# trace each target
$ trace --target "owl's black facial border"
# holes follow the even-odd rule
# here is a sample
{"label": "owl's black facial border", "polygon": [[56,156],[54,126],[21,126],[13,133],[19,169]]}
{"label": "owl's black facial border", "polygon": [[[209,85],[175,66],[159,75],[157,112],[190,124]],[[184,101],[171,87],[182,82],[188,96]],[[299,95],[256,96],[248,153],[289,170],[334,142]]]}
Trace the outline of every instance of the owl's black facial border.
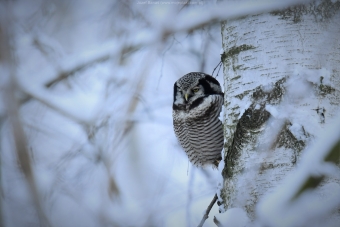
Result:
{"label": "owl's black facial border", "polygon": [[213,89],[210,85],[208,81],[209,81],[219,86],[220,86],[217,80],[210,76],[206,76],[205,78],[201,78],[199,81],[199,84],[203,86],[205,95],[215,94],[219,94],[221,93]]}
{"label": "owl's black facial border", "polygon": [[205,78],[206,80],[211,82],[212,83],[216,84],[216,85],[220,86],[220,83],[213,77],[209,75],[206,75]]}
{"label": "owl's black facial border", "polygon": [[189,111],[190,110],[200,105],[204,100],[205,96],[197,98],[195,101],[193,101],[189,107]]}
{"label": "owl's black facial border", "polygon": [[176,83],[174,83],[174,87],[173,100],[174,104],[176,102],[176,98],[177,90],[178,87],[177,87]]}

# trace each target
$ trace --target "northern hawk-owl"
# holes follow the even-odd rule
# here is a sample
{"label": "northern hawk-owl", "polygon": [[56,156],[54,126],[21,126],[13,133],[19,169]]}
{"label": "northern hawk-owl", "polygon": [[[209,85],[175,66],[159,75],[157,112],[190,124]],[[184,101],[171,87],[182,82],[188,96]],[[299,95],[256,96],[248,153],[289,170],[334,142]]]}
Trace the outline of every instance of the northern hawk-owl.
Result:
{"label": "northern hawk-owl", "polygon": [[224,141],[223,134],[223,128],[222,123],[219,118],[223,103],[223,93],[220,85],[218,81],[208,74],[197,72],[192,72],[185,75],[176,81],[174,85],[173,118],[174,131],[181,145],[184,149],[191,163],[192,163],[196,166],[203,166],[209,164],[217,166],[221,158],[221,153]]}

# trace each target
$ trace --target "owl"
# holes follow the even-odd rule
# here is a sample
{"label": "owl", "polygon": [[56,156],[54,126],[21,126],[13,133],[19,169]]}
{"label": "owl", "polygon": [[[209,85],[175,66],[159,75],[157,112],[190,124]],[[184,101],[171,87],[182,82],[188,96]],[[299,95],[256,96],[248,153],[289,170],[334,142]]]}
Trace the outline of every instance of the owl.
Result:
{"label": "owl", "polygon": [[219,118],[223,103],[223,94],[219,82],[214,78],[207,74],[199,72],[191,72],[182,77],[175,82],[174,86],[173,113],[172,111],[174,130],[175,134],[184,150],[188,156],[190,162],[196,166],[205,166],[211,164],[217,166],[221,159],[221,153],[224,141],[222,123]]}

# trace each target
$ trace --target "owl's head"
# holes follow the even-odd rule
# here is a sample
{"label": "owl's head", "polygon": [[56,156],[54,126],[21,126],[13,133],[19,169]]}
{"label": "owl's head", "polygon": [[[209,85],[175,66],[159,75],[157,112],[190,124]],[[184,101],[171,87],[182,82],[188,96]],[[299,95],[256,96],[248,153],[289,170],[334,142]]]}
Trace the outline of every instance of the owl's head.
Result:
{"label": "owl's head", "polygon": [[198,105],[202,102],[204,97],[211,95],[221,95],[223,94],[219,83],[216,79],[209,75],[204,73],[196,72],[192,72],[185,75],[175,82],[174,87],[174,97],[173,108],[181,109],[188,105],[192,107],[192,108]]}

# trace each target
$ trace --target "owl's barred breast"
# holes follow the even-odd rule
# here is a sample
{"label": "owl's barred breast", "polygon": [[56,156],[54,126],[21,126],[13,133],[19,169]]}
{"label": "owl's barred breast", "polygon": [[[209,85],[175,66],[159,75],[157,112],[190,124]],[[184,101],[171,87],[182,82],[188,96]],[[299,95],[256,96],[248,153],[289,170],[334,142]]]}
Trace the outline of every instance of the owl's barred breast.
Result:
{"label": "owl's barred breast", "polygon": [[209,95],[203,98],[201,103],[193,108],[188,105],[182,108],[176,109],[173,110],[173,118],[174,130],[177,137],[192,163],[197,166],[203,166],[207,164],[214,164],[221,159],[221,153],[223,146],[223,128],[222,123],[219,118],[223,102],[223,97],[220,93],[215,95]]}

